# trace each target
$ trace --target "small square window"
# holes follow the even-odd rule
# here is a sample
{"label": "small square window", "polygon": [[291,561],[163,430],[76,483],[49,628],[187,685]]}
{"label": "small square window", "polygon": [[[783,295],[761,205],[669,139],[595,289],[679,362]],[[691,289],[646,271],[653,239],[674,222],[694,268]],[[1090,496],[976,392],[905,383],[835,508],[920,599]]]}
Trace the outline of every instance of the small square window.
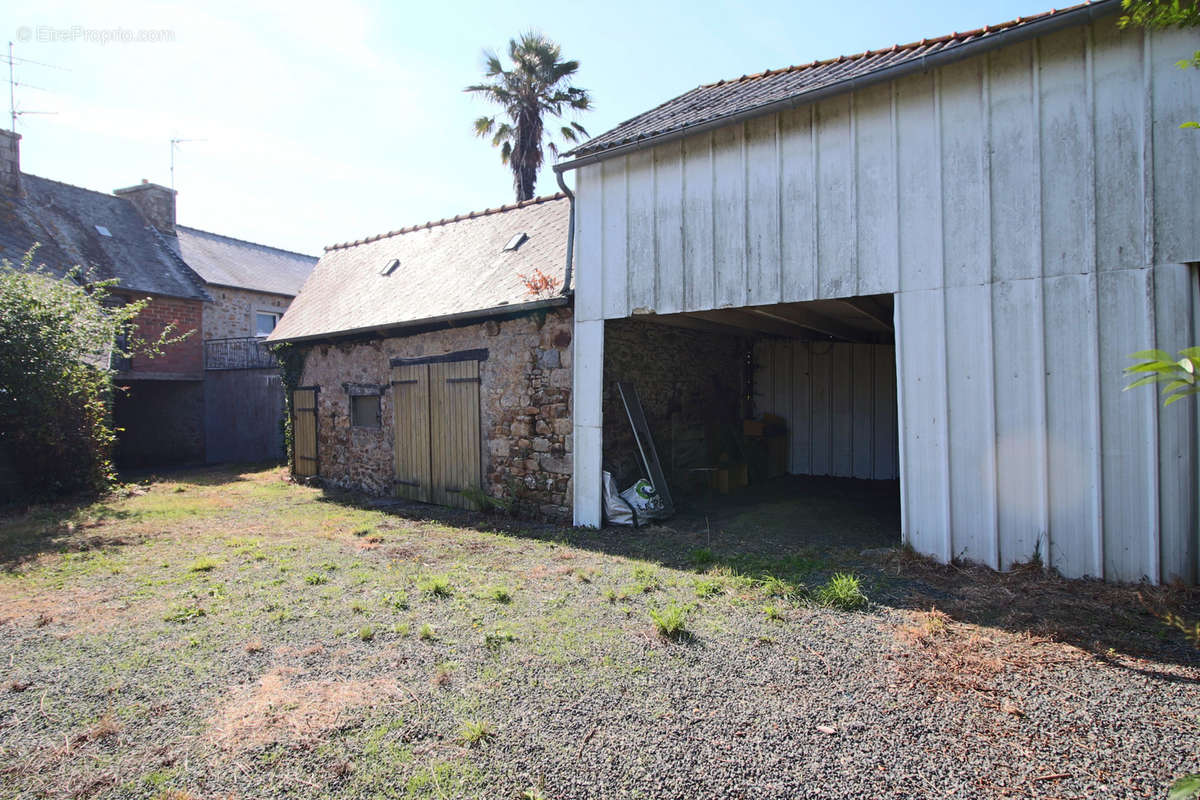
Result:
{"label": "small square window", "polygon": [[355,427],[380,428],[380,395],[354,395],[350,397],[351,405],[351,425]]}
{"label": "small square window", "polygon": [[255,318],[256,336],[264,337],[269,335],[275,328],[281,316],[279,313],[271,312],[260,312],[255,313]]}

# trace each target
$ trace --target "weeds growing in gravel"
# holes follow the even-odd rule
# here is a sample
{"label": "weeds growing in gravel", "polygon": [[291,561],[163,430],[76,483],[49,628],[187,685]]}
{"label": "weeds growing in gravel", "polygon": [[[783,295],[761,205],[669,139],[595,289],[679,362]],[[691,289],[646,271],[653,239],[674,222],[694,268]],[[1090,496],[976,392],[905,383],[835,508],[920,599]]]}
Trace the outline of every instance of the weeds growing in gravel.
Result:
{"label": "weeds growing in gravel", "polygon": [[724,589],[722,584],[719,580],[711,579],[697,579],[693,583],[695,593],[697,597],[702,599],[723,593]]}
{"label": "weeds growing in gravel", "polygon": [[166,622],[175,622],[182,623],[197,618],[205,616],[205,609],[192,605],[174,605],[163,618]]}
{"label": "weeds growing in gravel", "polygon": [[655,624],[659,634],[667,638],[680,638],[686,634],[687,610],[675,602],[671,602],[666,607],[659,609],[649,609],[649,615]]}
{"label": "weeds growing in gravel", "polygon": [[356,599],[351,602],[350,609],[353,614],[362,614],[367,610],[366,603],[361,599]]}
{"label": "weeds growing in gravel", "polygon": [[762,608],[763,613],[768,621],[782,621],[784,616],[780,609],[776,605],[770,604],[765,604]]}
{"label": "weeds growing in gravel", "polygon": [[189,567],[189,571],[194,572],[206,572],[211,571],[217,567],[220,562],[216,559],[208,556],[204,556],[195,560]]}
{"label": "weeds growing in gravel", "polygon": [[398,591],[385,595],[383,599],[385,606],[395,610],[407,610],[410,606],[410,602],[408,594],[403,591]]}
{"label": "weeds growing in gravel", "polygon": [[847,611],[858,609],[868,604],[868,599],[861,589],[861,582],[858,576],[848,573],[834,573],[829,580],[818,589],[816,596],[818,603],[824,606]]}
{"label": "weeds growing in gravel", "polygon": [[443,575],[425,575],[417,581],[417,588],[430,597],[447,598],[453,595],[453,589],[447,576]]}
{"label": "weeds growing in gravel", "polygon": [[419,639],[428,641],[436,638],[436,632],[433,626],[428,623],[423,623],[419,629],[418,633]]}
{"label": "weeds growing in gravel", "polygon": [[482,720],[468,720],[461,725],[459,732],[459,739],[461,743],[469,747],[484,744],[496,735],[493,726],[489,722]]}
{"label": "weeds growing in gravel", "polygon": [[309,585],[321,585],[327,583],[327,576],[321,573],[311,573],[305,577],[305,583]]}
{"label": "weeds growing in gravel", "polygon": [[376,631],[374,627],[370,625],[365,625],[360,628],[357,635],[360,640],[366,642],[372,641],[375,637]]}
{"label": "weeds growing in gravel", "polygon": [[511,602],[512,598],[512,591],[506,586],[500,585],[489,588],[486,594],[488,598],[502,604],[507,604]]}
{"label": "weeds growing in gravel", "polygon": [[485,633],[484,639],[485,646],[492,650],[498,650],[503,644],[512,642],[516,640],[516,636],[509,629],[499,628],[493,631]]}

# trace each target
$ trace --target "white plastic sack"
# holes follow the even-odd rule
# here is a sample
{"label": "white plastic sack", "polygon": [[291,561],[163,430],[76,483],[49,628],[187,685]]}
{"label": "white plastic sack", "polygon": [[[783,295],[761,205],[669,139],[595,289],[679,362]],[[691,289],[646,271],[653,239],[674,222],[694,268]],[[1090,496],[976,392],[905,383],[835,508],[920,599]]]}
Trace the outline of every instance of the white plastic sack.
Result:
{"label": "white plastic sack", "polygon": [[635,484],[620,494],[621,498],[632,507],[639,521],[662,518],[666,516],[663,500],[651,483],[645,479],[639,479]]}
{"label": "white plastic sack", "polygon": [[630,504],[622,498],[617,489],[614,478],[610,472],[604,471],[602,475],[602,489],[604,514],[610,524],[630,526],[636,526],[638,521]]}

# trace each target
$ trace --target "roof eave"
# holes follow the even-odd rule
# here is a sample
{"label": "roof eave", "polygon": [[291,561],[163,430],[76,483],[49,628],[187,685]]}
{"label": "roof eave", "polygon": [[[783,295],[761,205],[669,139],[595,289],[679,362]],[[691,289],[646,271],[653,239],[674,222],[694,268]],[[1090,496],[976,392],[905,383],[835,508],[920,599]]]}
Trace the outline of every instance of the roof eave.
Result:
{"label": "roof eave", "polygon": [[560,295],[554,297],[513,305],[504,305],[488,308],[399,322],[297,336],[268,337],[267,342],[271,344],[308,342],[363,335],[373,333],[383,334],[392,331],[402,331],[408,328],[422,327],[447,323],[464,322],[481,322],[493,317],[514,315],[545,308],[557,307],[567,305],[571,300],[570,296]]}
{"label": "roof eave", "polygon": [[1077,25],[1085,24],[1121,9],[1121,0],[1098,0],[1089,5],[949,47],[934,54],[833,83],[782,99],[701,122],[602,149],[553,166],[556,172],[563,172],[755,118],[776,113],[838,95],[966,59],[979,53],[1042,36]]}

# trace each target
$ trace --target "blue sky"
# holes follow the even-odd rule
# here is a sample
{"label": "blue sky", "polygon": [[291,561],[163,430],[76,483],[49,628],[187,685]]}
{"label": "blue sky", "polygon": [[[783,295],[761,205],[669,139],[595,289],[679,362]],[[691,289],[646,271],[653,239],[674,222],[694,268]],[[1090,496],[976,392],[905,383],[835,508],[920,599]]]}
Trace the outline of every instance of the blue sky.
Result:
{"label": "blue sky", "polygon": [[[263,3],[256,0],[172,3],[47,2],[6,14],[17,57],[53,66],[17,61],[17,108],[57,112],[19,118],[24,171],[105,192],[146,179],[167,184],[170,138],[204,139],[180,145],[175,161],[180,223],[318,255],[323,245],[512,201],[511,177],[494,148],[473,136],[471,122],[488,108],[461,88],[480,79],[482,48],[500,49],[520,30],[534,27],[560,42],[566,55],[582,62],[577,84],[591,90],[596,108],[580,119],[593,135],[701,83],[982,26],[1047,10],[1047,0],[930,0],[914,3],[711,2],[501,3]],[[100,41],[112,30],[149,31],[161,41]],[[557,190],[548,166],[539,180],[539,194]]]}

